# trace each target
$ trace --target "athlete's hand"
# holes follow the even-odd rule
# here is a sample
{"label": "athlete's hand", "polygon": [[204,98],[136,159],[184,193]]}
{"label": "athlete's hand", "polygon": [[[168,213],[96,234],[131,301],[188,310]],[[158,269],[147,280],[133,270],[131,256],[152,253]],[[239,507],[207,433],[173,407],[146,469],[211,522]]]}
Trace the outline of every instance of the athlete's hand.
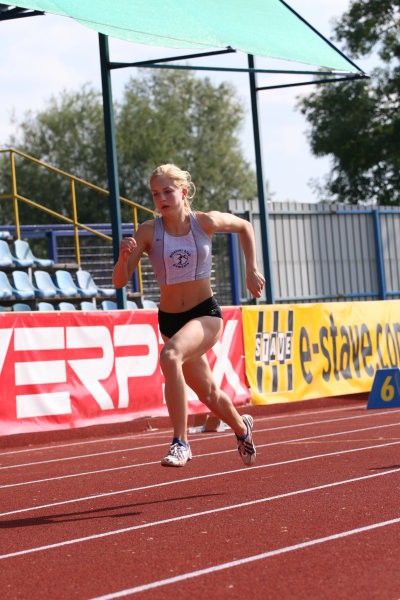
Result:
{"label": "athlete's hand", "polygon": [[120,248],[120,258],[122,258],[122,260],[127,261],[134,250],[137,246],[137,244],[136,240],[132,237],[125,237],[121,239]]}
{"label": "athlete's hand", "polygon": [[265,280],[263,276],[259,271],[255,269],[256,270],[246,270],[246,283],[247,287],[251,293],[254,297],[259,298],[261,295],[265,284]]}

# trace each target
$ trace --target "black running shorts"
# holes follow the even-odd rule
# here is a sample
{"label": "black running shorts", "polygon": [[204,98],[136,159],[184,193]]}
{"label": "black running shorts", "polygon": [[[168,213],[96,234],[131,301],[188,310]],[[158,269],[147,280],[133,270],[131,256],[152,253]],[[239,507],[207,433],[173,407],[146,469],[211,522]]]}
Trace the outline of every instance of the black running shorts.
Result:
{"label": "black running shorts", "polygon": [[186,324],[193,319],[204,316],[210,316],[217,317],[222,319],[222,310],[214,296],[212,296],[189,310],[178,313],[171,313],[160,310],[158,312],[158,319],[160,331],[166,337],[170,338]]}

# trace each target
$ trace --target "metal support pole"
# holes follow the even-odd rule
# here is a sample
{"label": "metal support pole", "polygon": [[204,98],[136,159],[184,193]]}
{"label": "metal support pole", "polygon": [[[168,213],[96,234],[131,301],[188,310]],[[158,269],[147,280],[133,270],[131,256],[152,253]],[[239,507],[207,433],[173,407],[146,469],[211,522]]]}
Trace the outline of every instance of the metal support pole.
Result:
{"label": "metal support pole", "polygon": [[240,291],[238,273],[239,273],[238,254],[238,250],[237,235],[228,232],[228,245],[229,259],[231,280],[232,302],[233,306],[239,306],[241,302],[240,301]]}
{"label": "metal support pole", "polygon": [[[109,66],[109,52],[108,37],[103,34],[99,34],[100,63],[101,67],[102,90],[103,96],[103,109],[105,133],[107,166],[109,189],[109,200],[113,245],[113,250],[114,264],[118,260],[120,240],[122,236],[121,217],[119,185],[114,116],[112,101],[112,93],[111,78]],[[116,290],[118,308],[126,308],[126,288]]]}
{"label": "metal support pole", "polygon": [[382,246],[380,216],[378,208],[372,211],[373,217],[374,230],[376,249],[377,269],[377,273],[379,288],[379,292],[381,300],[386,300],[387,296],[386,286],[385,271],[382,248]]}
{"label": "metal support pole", "polygon": [[[259,208],[260,212],[261,237],[263,258],[264,275],[266,280],[265,288],[266,300],[267,304],[274,304],[273,281],[273,276],[269,242],[269,235],[267,205],[265,195],[265,186],[263,178],[262,158],[259,127],[256,76],[254,72],[250,71],[249,76],[251,101],[252,115],[256,168]],[[254,59],[253,55],[248,55],[248,63],[249,69],[254,69]]]}

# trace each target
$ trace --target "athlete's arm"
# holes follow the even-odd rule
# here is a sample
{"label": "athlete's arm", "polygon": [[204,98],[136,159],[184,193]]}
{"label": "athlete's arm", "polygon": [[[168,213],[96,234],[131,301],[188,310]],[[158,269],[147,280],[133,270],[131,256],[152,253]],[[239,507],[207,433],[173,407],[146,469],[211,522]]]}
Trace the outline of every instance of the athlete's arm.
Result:
{"label": "athlete's arm", "polygon": [[154,228],[154,221],[150,220],[143,223],[138,229],[133,237],[123,237],[120,244],[120,251],[118,260],[114,267],[112,278],[113,284],[115,288],[121,288],[125,286],[131,278],[135,269],[136,269],[142,254],[150,249]]}
{"label": "athlete's arm", "polygon": [[238,234],[242,250],[245,258],[246,266],[246,283],[249,290],[254,297],[260,297],[265,283],[265,279],[259,271],[257,265],[256,248],[254,230],[250,222],[230,213],[224,213],[217,211],[211,211],[207,213],[197,213],[198,220],[204,231],[211,236],[214,232],[231,233],[236,233]]}

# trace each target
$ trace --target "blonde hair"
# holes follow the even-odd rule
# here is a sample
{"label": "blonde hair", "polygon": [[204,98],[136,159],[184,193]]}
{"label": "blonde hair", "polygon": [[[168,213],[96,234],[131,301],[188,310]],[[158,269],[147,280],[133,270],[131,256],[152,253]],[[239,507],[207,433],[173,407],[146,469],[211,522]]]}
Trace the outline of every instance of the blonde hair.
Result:
{"label": "blonde hair", "polygon": [[155,178],[164,176],[170,178],[178,189],[187,189],[187,194],[184,199],[185,205],[189,212],[191,211],[191,204],[196,192],[196,188],[193,182],[192,182],[190,173],[181,169],[173,163],[168,163],[159,166],[153,170],[149,178],[149,184]]}

